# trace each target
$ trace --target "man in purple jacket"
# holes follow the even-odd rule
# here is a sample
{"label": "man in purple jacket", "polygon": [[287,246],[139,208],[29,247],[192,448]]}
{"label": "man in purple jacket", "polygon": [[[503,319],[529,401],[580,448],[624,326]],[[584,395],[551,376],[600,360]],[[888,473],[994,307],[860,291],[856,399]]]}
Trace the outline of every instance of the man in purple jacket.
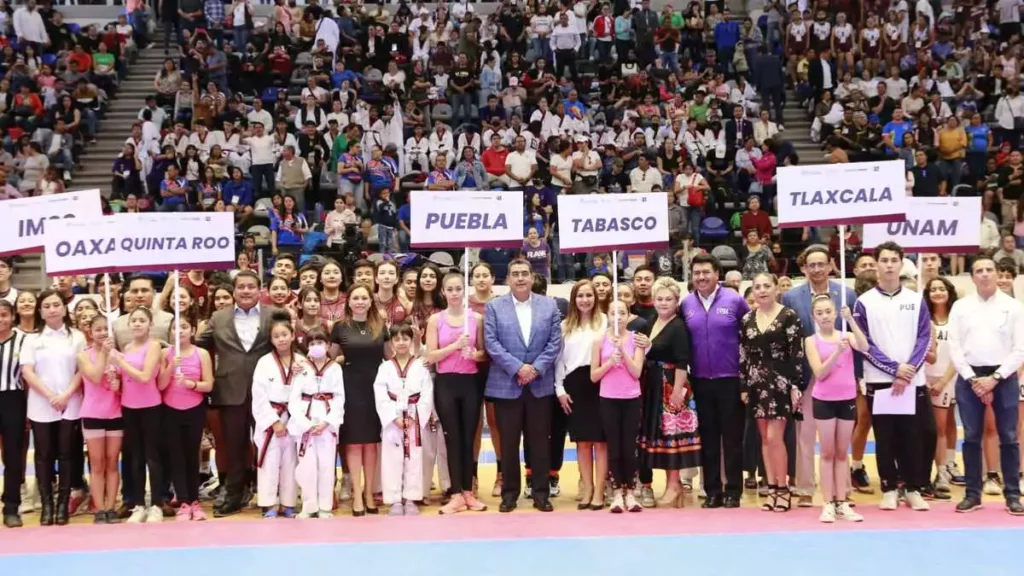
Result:
{"label": "man in purple jacket", "polygon": [[[745,423],[739,372],[739,340],[742,317],[751,310],[741,295],[731,289],[719,286],[720,262],[712,255],[699,255],[691,261],[691,276],[696,290],[682,301],[681,312],[690,334],[691,356],[690,372],[701,440],[704,486],[707,496],[703,508],[739,508],[742,490],[742,448]],[[726,478],[723,486],[721,474],[723,454]]]}

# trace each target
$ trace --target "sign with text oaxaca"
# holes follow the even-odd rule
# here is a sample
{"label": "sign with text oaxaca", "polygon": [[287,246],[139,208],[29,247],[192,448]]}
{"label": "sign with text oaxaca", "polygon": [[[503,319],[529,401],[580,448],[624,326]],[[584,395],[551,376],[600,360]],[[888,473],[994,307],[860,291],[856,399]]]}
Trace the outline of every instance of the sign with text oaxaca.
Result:
{"label": "sign with text oaxaca", "polygon": [[0,201],[0,256],[10,256],[23,253],[42,252],[46,234],[52,222],[67,219],[90,219],[102,217],[101,197],[99,189],[92,189],[41,196]]}
{"label": "sign with text oaxaca", "polygon": [[975,252],[979,249],[981,229],[981,197],[910,197],[908,201],[908,212],[906,221],[864,225],[863,243],[866,248],[871,249],[885,241],[894,241],[908,252],[925,252],[938,251],[944,253]]}
{"label": "sign with text oaxaca", "polygon": [[87,220],[62,220],[51,224],[46,234],[45,255],[46,272],[50,275],[60,275],[152,269],[231,269],[234,265],[235,249],[234,216],[230,213],[133,213],[108,216]]}
{"label": "sign with text oaxaca", "polygon": [[645,194],[630,193],[616,194],[563,195],[558,196],[558,216],[559,250],[566,252],[599,252],[630,249],[655,249],[668,247],[669,241],[669,222],[667,193],[660,192]]}
{"label": "sign with text oaxaca", "polygon": [[777,199],[778,223],[780,227],[792,227],[839,224],[871,223],[904,221],[907,209],[905,162],[900,160],[874,162],[787,166],[778,168],[777,175],[778,194]]}
{"label": "sign with text oaxaca", "polygon": [[413,248],[521,247],[523,242],[524,203],[522,191],[481,191],[463,190],[447,191],[415,190],[410,193],[410,241]]}

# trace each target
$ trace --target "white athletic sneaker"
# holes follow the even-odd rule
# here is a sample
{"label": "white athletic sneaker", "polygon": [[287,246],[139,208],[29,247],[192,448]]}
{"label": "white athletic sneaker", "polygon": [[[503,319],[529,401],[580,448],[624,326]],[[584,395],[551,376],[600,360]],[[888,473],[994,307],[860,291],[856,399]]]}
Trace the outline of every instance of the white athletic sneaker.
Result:
{"label": "white athletic sneaker", "polygon": [[622,513],[624,510],[624,504],[623,500],[622,491],[616,490],[610,507],[609,509],[611,513]]}
{"label": "white athletic sneaker", "polygon": [[302,520],[308,519],[312,519],[314,517],[314,513],[310,513],[303,511],[298,514],[297,514],[296,518]]}
{"label": "white athletic sneaker", "polygon": [[836,508],[835,504],[831,502],[826,502],[823,507],[821,513],[819,517],[819,521],[823,523],[834,523],[837,517]]}
{"label": "white athletic sneaker", "polygon": [[132,511],[131,515],[125,522],[129,524],[134,524],[143,523],[147,518],[147,511],[145,507],[141,506],[136,506]]}
{"label": "white athletic sneaker", "polygon": [[319,520],[320,519],[329,519],[333,518],[333,514],[331,511],[327,510],[328,511],[320,511],[318,515]]}
{"label": "white athletic sneaker", "polygon": [[145,523],[158,523],[163,522],[163,515],[161,507],[157,506],[151,506],[146,512]]}
{"label": "white athletic sneaker", "polygon": [[918,491],[907,491],[906,496],[907,502],[911,509],[918,511],[926,511],[930,509],[930,505],[926,502]]}
{"label": "white athletic sneaker", "polygon": [[847,521],[856,522],[860,522],[864,520],[863,516],[859,514],[852,508],[848,502],[839,502],[835,508],[835,514],[837,518]]}
{"label": "white athletic sneaker", "polygon": [[984,481],[983,488],[983,494],[988,495],[997,496],[1003,493],[1002,489],[999,485],[994,478],[989,477]]}
{"label": "white athletic sneaker", "polygon": [[893,490],[883,493],[881,502],[879,508],[882,510],[892,511],[897,509],[899,500],[897,491]]}
{"label": "white athletic sneaker", "polygon": [[951,477],[949,471],[944,467],[939,467],[936,476],[934,484],[935,490],[939,492],[949,492],[951,488],[950,479]]}

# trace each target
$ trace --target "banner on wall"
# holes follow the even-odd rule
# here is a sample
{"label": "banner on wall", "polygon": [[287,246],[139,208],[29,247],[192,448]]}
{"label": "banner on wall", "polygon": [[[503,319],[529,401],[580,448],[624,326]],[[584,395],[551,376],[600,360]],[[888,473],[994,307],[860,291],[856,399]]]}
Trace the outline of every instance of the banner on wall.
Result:
{"label": "banner on wall", "polygon": [[667,193],[638,194],[634,193],[618,194],[562,195],[558,197],[558,216],[559,250],[563,252],[600,252],[633,249],[658,249],[667,247],[669,243],[669,219]]}
{"label": "banner on wall", "polygon": [[45,241],[45,235],[53,222],[73,219],[93,219],[102,217],[101,197],[99,188],[34,197],[6,200],[0,203],[0,256],[10,256],[25,253],[42,252]]}
{"label": "banner on wall", "polygon": [[412,248],[514,247],[519,249],[523,242],[524,203],[522,191],[443,191],[415,190],[410,193],[410,239]]}
{"label": "banner on wall", "polygon": [[907,212],[906,177],[905,163],[901,160],[873,162],[786,166],[777,169],[777,199],[778,223],[780,227],[794,227],[839,224],[874,223],[903,221]]}
{"label": "banner on wall", "polygon": [[235,250],[234,216],[230,213],[134,213],[106,216],[90,220],[62,220],[48,227],[45,244],[46,272],[50,275],[63,275],[153,269],[229,269],[234,266]]}
{"label": "banner on wall", "polygon": [[975,252],[979,249],[981,229],[981,197],[949,197],[917,198],[908,198],[908,212],[906,221],[864,225],[863,244],[869,250],[886,241],[897,242],[906,252],[925,252],[938,251],[944,253]]}

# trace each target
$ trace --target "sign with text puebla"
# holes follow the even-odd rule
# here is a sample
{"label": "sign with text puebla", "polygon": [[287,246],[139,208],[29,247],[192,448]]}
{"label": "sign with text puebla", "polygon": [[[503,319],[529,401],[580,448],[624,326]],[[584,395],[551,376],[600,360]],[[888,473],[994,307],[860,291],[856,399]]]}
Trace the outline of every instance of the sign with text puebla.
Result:
{"label": "sign with text puebla", "polygon": [[46,273],[50,275],[81,274],[149,269],[229,269],[234,267],[235,243],[233,213],[142,213],[120,214],[87,220],[81,219],[61,220],[51,224],[46,233],[45,256]]}
{"label": "sign with text puebla", "polygon": [[25,253],[42,252],[45,242],[45,237],[50,223],[67,219],[94,219],[102,216],[101,196],[99,188],[48,195],[7,200],[0,202],[0,256],[10,256]]}
{"label": "sign with text puebla", "polygon": [[777,193],[778,223],[780,227],[795,227],[834,224],[896,222],[905,220],[907,207],[905,163],[901,160],[873,162],[786,166],[777,169]]}
{"label": "sign with text puebla", "polygon": [[975,252],[979,251],[981,228],[981,197],[910,197],[908,201],[908,212],[906,221],[864,225],[863,243],[866,248],[870,249],[886,241],[894,241],[908,252],[927,252],[958,253]]}
{"label": "sign with text puebla", "polygon": [[445,191],[415,190],[410,193],[410,240],[412,248],[439,248],[502,247],[521,248],[523,241],[524,203],[522,191],[485,191],[463,190]]}
{"label": "sign with text puebla", "polygon": [[669,243],[668,202],[667,194],[662,192],[644,194],[634,193],[611,194],[559,195],[558,202],[559,250],[565,252],[599,252],[629,249],[657,249],[667,247]]}

